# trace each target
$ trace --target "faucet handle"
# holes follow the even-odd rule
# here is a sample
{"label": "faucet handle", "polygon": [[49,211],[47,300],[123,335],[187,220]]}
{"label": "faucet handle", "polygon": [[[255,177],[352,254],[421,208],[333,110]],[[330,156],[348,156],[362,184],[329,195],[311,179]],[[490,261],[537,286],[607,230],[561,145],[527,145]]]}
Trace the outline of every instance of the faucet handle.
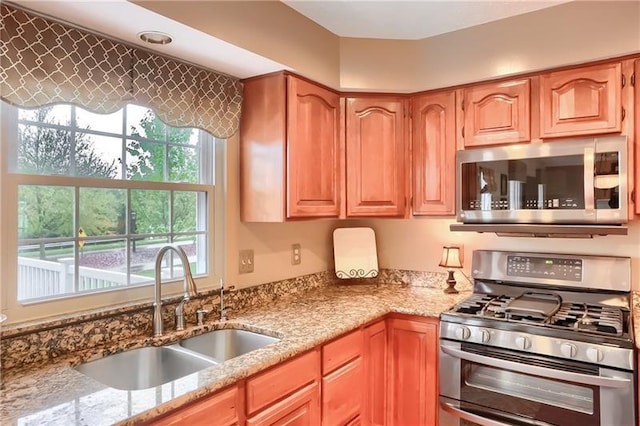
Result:
{"label": "faucet handle", "polygon": [[211,310],[203,309],[199,309],[196,311],[197,317],[197,325],[201,326],[202,325],[204,324],[204,317],[211,312],[209,311]]}

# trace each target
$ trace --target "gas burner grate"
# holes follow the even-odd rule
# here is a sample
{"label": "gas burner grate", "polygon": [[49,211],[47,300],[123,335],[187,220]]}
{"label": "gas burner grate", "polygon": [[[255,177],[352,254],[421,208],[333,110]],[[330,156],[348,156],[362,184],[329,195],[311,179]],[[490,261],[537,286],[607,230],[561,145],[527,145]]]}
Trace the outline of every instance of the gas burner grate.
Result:
{"label": "gas burner grate", "polygon": [[564,303],[555,315],[549,321],[552,326],[563,328],[568,328],[581,331],[617,336],[621,336],[624,331],[624,317],[621,308],[599,305],[572,303]]}

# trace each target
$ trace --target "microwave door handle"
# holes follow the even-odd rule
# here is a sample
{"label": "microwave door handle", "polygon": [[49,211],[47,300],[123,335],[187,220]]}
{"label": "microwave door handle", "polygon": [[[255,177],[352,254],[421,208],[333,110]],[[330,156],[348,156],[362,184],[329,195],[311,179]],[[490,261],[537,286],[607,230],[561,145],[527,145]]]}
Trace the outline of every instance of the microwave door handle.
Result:
{"label": "microwave door handle", "polygon": [[591,385],[601,387],[619,388],[628,387],[631,383],[629,379],[625,379],[596,376],[535,366],[476,354],[445,346],[441,346],[441,350],[447,354],[453,357],[498,368],[505,369],[555,380],[562,380],[580,384]]}
{"label": "microwave door handle", "polygon": [[595,214],[594,184],[595,160],[595,149],[592,147],[588,147],[584,149],[584,190],[585,212],[586,215],[590,216]]}
{"label": "microwave door handle", "polygon": [[[472,422],[481,426],[512,426],[516,420],[519,424],[535,426],[553,426],[548,423],[534,420],[530,420],[522,417],[508,416],[491,409],[484,407],[481,409],[474,409],[474,412],[467,411],[461,408],[459,408],[448,402],[440,401],[440,408],[444,411],[455,417]],[[498,418],[504,418],[504,421],[494,420],[483,416],[482,414]]]}

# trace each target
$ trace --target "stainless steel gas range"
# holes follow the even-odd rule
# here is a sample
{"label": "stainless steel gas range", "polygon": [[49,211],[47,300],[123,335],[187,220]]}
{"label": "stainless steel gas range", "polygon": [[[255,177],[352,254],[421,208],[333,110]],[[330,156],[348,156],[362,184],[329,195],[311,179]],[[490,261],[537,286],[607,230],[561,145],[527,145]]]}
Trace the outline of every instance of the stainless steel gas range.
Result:
{"label": "stainless steel gas range", "polygon": [[629,258],[490,251],[475,251],[472,259],[473,295],[441,315],[439,365],[439,426],[463,425],[501,426],[505,425],[610,426],[636,425],[634,382],[635,357],[630,308],[631,271]]}

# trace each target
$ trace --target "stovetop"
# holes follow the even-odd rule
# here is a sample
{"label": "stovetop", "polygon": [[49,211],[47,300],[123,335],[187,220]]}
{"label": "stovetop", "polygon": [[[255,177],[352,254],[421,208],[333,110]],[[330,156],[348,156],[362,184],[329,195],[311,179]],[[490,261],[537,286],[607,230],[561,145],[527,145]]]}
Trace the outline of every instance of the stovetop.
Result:
{"label": "stovetop", "polygon": [[629,310],[621,307],[590,303],[563,301],[559,295],[551,293],[539,293],[528,291],[518,296],[483,294],[475,294],[457,305],[447,313],[467,317],[512,323],[525,324],[560,330],[564,330],[602,336],[626,338],[629,333]]}

